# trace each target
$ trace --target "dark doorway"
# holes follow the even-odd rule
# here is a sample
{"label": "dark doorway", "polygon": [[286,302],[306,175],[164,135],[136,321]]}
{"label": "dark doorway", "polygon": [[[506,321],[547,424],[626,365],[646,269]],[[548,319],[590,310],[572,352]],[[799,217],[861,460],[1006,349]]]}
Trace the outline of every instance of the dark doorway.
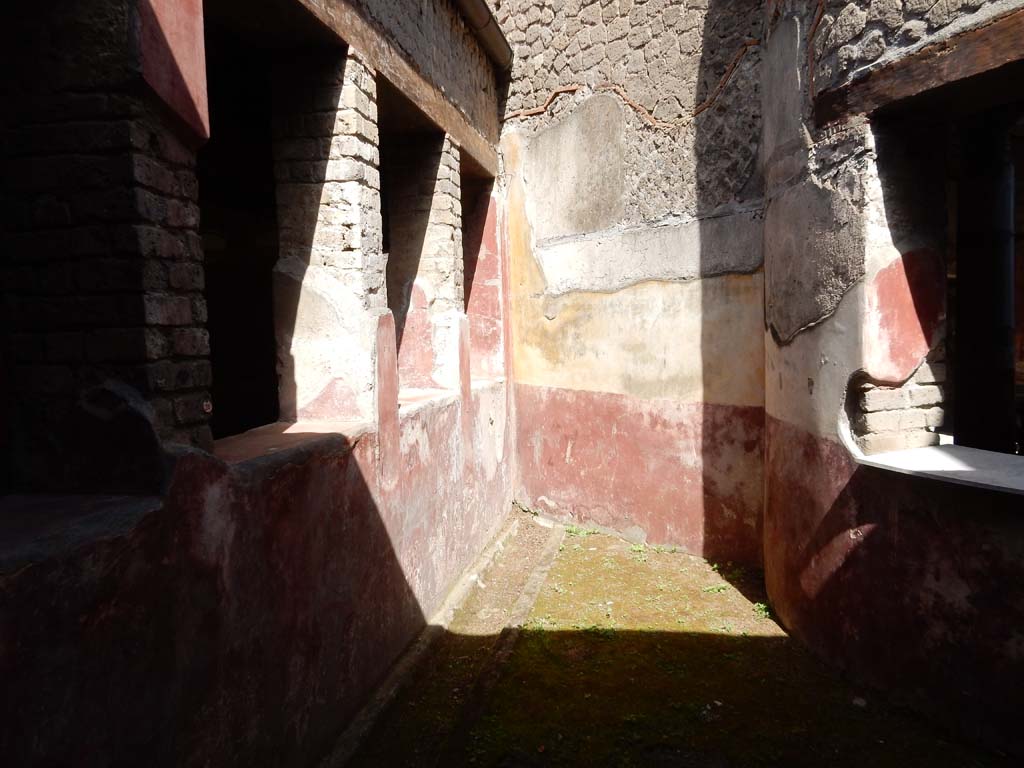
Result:
{"label": "dark doorway", "polygon": [[232,38],[229,34],[214,27],[207,32],[208,89],[211,120],[211,139],[198,155],[198,172],[202,235],[206,261],[206,290],[213,376],[211,429],[217,439],[278,420],[278,393],[271,278],[278,251],[272,145],[271,57]]}
{"label": "dark doorway", "polygon": [[1011,131],[1011,147],[1014,165],[1014,222],[1015,254],[1014,277],[1015,335],[1015,399],[1016,421],[1016,444],[1018,454],[1024,454],[1024,119],[1021,119]]}

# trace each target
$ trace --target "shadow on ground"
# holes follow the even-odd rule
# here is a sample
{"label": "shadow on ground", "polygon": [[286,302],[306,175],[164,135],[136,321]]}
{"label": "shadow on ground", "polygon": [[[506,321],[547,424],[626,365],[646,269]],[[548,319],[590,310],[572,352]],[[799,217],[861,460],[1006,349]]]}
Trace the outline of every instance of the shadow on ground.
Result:
{"label": "shadow on ground", "polygon": [[[976,766],[1009,764],[966,744],[876,693],[850,686],[783,633],[764,605],[756,574],[713,564],[670,550],[632,545],[610,537],[570,528],[521,630],[473,634],[522,590],[502,575],[500,559],[481,580],[445,634],[401,688],[350,765],[611,766],[905,766]],[[501,556],[521,564],[531,558],[513,541]]]}

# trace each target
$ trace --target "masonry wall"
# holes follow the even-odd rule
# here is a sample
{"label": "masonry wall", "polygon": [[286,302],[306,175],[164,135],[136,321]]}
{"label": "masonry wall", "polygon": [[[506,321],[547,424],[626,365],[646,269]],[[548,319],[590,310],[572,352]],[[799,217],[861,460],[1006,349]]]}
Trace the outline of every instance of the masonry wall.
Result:
{"label": "masonry wall", "polygon": [[[3,347],[5,399],[4,466],[12,488],[141,490],[160,482],[153,465],[153,441],[144,423],[151,418],[160,438],[210,447],[206,407],[210,382],[203,287],[193,154],[186,144],[190,131],[166,122],[161,100],[139,86],[143,51],[152,50],[155,19],[128,3],[79,0],[55,18],[44,9],[24,10],[11,25],[12,61],[39,61],[37,51],[56,43],[68,52],[41,62],[31,78],[5,78],[5,102],[13,106],[5,117],[5,233]],[[106,385],[112,381],[130,386],[131,391]],[[127,458],[111,458],[123,445]]]}
{"label": "masonry wall", "polygon": [[378,316],[386,311],[385,273],[386,263],[382,248],[380,181],[375,74],[369,71],[356,51],[341,47],[300,55],[293,52],[278,59],[274,86],[275,174],[280,256],[274,268],[274,306],[281,419],[368,420],[375,414],[375,338]]}
{"label": "masonry wall", "polygon": [[[210,370],[194,168],[206,125],[203,89],[202,3],[80,1],[25,14],[21,65],[40,62],[40,80],[6,77],[4,94],[27,109],[4,121],[5,148],[18,170],[3,191],[13,257],[5,261],[3,366],[5,452],[29,493],[0,495],[0,749],[11,765],[67,764],[86,765],[317,765],[401,652],[434,617],[451,588],[501,527],[511,506],[515,462],[511,388],[500,378],[472,380],[470,325],[463,299],[459,147],[444,135],[438,165],[419,196],[434,220],[428,272],[444,276],[445,391],[400,405],[395,320],[387,307],[386,260],[381,241],[376,74],[361,55],[318,29],[313,43],[274,52],[274,171],[278,225],[275,306],[283,421],[213,442],[206,427]],[[499,219],[490,215],[481,224],[499,317],[507,300]],[[281,46],[290,38],[282,23],[313,16],[274,16],[268,3],[266,22]],[[73,443],[65,438],[62,407],[72,411]],[[232,4],[218,4],[218,22],[230,25]],[[230,30],[246,45],[251,27]],[[491,78],[489,64],[470,81]]]}
{"label": "masonry wall", "polygon": [[500,90],[491,62],[455,4],[452,0],[439,0],[435,2],[421,2],[417,0],[356,0],[352,3],[380,29],[385,30],[399,49],[430,82],[445,85],[445,95],[483,136],[493,142],[497,140],[500,123],[499,112]]}
{"label": "masonry wall", "polygon": [[[839,0],[818,0],[810,20],[813,30],[814,86],[818,89],[833,87],[849,81],[871,67],[895,60],[924,46],[963,30],[978,26],[1020,5],[1016,0],[960,0],[953,2],[926,0],[861,0],[854,2]],[[785,0],[774,0],[772,12],[777,13],[786,5]]]}
{"label": "masonry wall", "polygon": [[[962,487],[868,468],[858,463],[858,454],[933,444],[943,415],[946,219],[944,130],[857,115],[824,127],[813,122],[812,94],[855,74],[856,67],[903,56],[911,29],[921,45],[977,21],[1001,4],[953,3],[902,3],[812,4],[780,1],[765,8],[762,157],[765,171],[766,436],[764,550],[766,581],[772,605],[789,631],[830,662],[867,683],[887,689],[974,736],[1014,752],[1022,750],[1015,714],[1021,707],[1019,690],[1010,681],[1021,677],[1020,622],[1021,533],[1018,496]],[[853,55],[841,48],[852,40],[879,48]]]}
{"label": "masonry wall", "polygon": [[761,118],[758,90],[760,21],[757,2],[666,3],[530,2],[502,2],[496,12],[516,55],[508,97],[502,147],[507,197],[513,361],[519,423],[520,501],[550,515],[613,528],[641,540],[676,545],[717,559],[760,561],[761,469],[764,390],[761,263],[762,193],[757,157]]}
{"label": "masonry wall", "polygon": [[[46,496],[0,506],[4,545],[0,551],[0,629],[3,633],[0,747],[7,765],[76,764],[317,766],[329,755],[342,730],[407,645],[431,620],[459,574],[470,565],[501,526],[510,503],[512,434],[505,386],[477,388],[465,403],[456,395],[392,417],[398,442],[382,439],[389,429],[342,434],[310,423],[289,433],[220,442],[217,456],[175,447],[167,456],[173,468],[165,497],[65,499],[59,509]],[[32,517],[53,529],[64,519],[77,523],[65,537],[26,536]]]}
{"label": "masonry wall", "polygon": [[397,136],[389,150],[386,171],[390,177],[388,206],[389,210],[390,246],[387,278],[388,300],[396,319],[400,383],[403,388],[457,388],[459,321],[465,316],[463,275],[462,230],[458,151],[450,138],[440,134]]}

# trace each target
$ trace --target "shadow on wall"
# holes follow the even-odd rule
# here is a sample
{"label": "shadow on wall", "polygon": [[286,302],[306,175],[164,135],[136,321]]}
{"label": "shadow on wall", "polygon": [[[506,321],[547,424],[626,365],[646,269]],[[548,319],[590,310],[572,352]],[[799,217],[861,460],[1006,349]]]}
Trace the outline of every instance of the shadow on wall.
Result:
{"label": "shadow on wall", "polygon": [[[769,438],[768,475],[787,488],[787,496],[769,495],[769,514],[793,532],[774,556],[787,567],[786,579],[773,579],[773,600],[784,608],[786,624],[798,627],[803,642],[860,681],[898,691],[912,704],[971,737],[1018,755],[1024,752],[1019,730],[1021,660],[1015,650],[1023,643],[1024,599],[1018,586],[1024,578],[1024,530],[1018,496],[854,466],[844,446],[815,439],[790,426],[773,421]],[[794,535],[806,529],[808,537]]]}
{"label": "shadow on wall", "polygon": [[[761,249],[761,214],[737,214],[737,209],[756,210],[764,192],[758,154],[761,134],[760,75],[760,48],[755,44],[762,32],[762,1],[709,0],[704,21],[695,102],[700,112],[694,117],[697,214],[700,218],[700,372],[703,385],[702,409],[697,440],[702,469],[703,499],[703,555],[711,561],[730,559],[759,564],[762,559],[764,420],[763,297],[763,269],[749,274],[749,248]],[[746,388],[728,384],[739,379],[749,379]],[[759,350],[754,360],[747,357],[746,350]]]}
{"label": "shadow on wall", "polygon": [[[80,427],[72,413],[82,389],[109,376],[144,390],[130,365],[147,359],[141,329],[113,362],[91,360],[87,375],[47,367],[50,382],[36,381],[50,401],[19,409],[36,435],[80,456],[89,491],[165,493],[164,498],[109,496],[4,496],[0,501],[0,750],[8,765],[314,765],[330,750],[340,726],[425,621],[395,555],[390,533],[402,527],[378,511],[372,484],[374,446],[369,440],[353,445],[340,436],[307,436],[306,444],[268,459],[231,467],[206,453],[179,446],[167,457],[154,434],[151,408],[127,396],[138,442],[101,419]],[[25,195],[25,210],[73,210],[77,217],[59,223],[59,238],[29,230],[24,237],[34,282],[57,288],[41,257],[76,278],[46,310],[52,318],[46,333],[91,332],[116,324],[143,327],[144,268],[168,268],[169,254],[138,253],[136,242],[122,232],[142,214],[133,208],[147,182],[124,175],[138,157],[125,129],[154,143],[164,135],[147,123],[151,106],[157,123],[174,119],[135,88],[136,71],[119,71],[112,56],[97,55],[72,76],[14,102],[48,113],[53,128],[33,124],[30,139],[48,152],[81,152],[84,164],[71,170],[62,156],[57,188]],[[84,1],[41,13],[42,45],[23,60],[63,60],[66,52],[94,51],[96,39],[127,49],[131,16],[118,3]],[[239,40],[289,55],[288,27],[272,14],[295,3],[263,3],[258,20],[231,29]],[[273,212],[260,207],[259,233],[235,226],[237,270],[253,269],[273,248],[254,236],[271,237]],[[19,439],[15,448],[46,468],[47,491],[83,488],[54,473],[68,464],[42,447]],[[140,453],[167,462],[169,475],[140,490],[137,471],[125,475],[137,485],[127,488],[111,472],[138,469]],[[269,298],[246,295],[251,274],[222,291],[225,313],[269,306]],[[245,4],[207,1],[211,29],[225,15]],[[319,199],[326,154],[310,160],[312,193]],[[147,220],[161,245],[171,241],[177,225]],[[97,238],[68,249],[71,225]],[[242,327],[237,333],[274,335],[263,317],[261,327]],[[35,159],[25,178],[39,177],[42,159]],[[236,159],[223,154],[228,175],[237,171]],[[89,130],[68,128],[73,121],[87,122]],[[335,113],[326,107],[320,116],[334,123]],[[50,25],[55,14],[68,23]]]}
{"label": "shadow on wall", "polygon": [[[483,175],[473,176],[465,172],[470,160],[463,152],[461,164],[463,168],[461,187],[463,233],[463,248],[465,256],[464,273],[464,301],[466,314],[471,315],[471,327],[473,319],[473,308],[482,302],[473,299],[473,290],[477,288],[483,290],[496,287],[489,284],[476,285],[475,281],[480,257],[484,247],[484,242],[489,233],[487,217],[491,202],[494,180]],[[490,281],[495,277],[492,269],[484,277]],[[483,305],[489,308],[492,302],[487,302]],[[499,292],[496,298],[500,301],[500,285]],[[489,244],[489,248],[494,249],[494,244]]]}
{"label": "shadow on wall", "polygon": [[[134,470],[156,456],[152,439],[152,411],[137,397],[165,397],[168,387],[154,382],[156,370],[168,364],[167,339],[142,331],[152,309],[144,300],[144,291],[166,280],[167,260],[193,257],[187,222],[192,206],[188,184],[191,168],[176,165],[184,143],[164,130],[162,106],[139,84],[140,68],[133,37],[141,31],[156,58],[170,63],[160,86],[178,94],[188,94],[189,82],[175,64],[175,52],[152,15],[150,5],[114,0],[74,0],[56,9],[39,4],[22,7],[5,17],[4,74],[0,82],[5,108],[2,120],[4,164],[0,320],[0,491],[76,492],[156,490],[160,478]],[[164,434],[175,430],[173,415],[159,424]],[[111,395],[122,385],[137,392],[124,397]],[[159,238],[148,237],[156,223],[166,225]],[[185,120],[202,121],[193,107]],[[147,190],[137,190],[145,174]],[[29,65],[33,76],[22,76]]]}
{"label": "shadow on wall", "polygon": [[[1020,588],[1024,555],[1019,497],[859,466],[830,424],[816,428],[798,424],[792,388],[768,421],[766,466],[767,582],[773,606],[790,632],[826,660],[858,680],[898,693],[909,703],[968,736],[1018,755],[1023,748],[1019,727],[1023,599]],[[798,374],[817,375],[827,357],[846,362],[842,377],[859,368],[847,384],[848,412],[855,412],[859,381],[902,383],[940,340],[943,311],[942,244],[945,238],[946,182],[942,160],[950,109],[945,103],[931,115],[917,107],[872,123],[874,157],[862,168],[852,148],[839,153],[848,165],[821,185],[832,203],[803,217],[787,208],[774,229],[843,229],[836,203],[847,197],[857,204],[853,219],[866,234],[846,248],[831,247],[827,238],[811,253],[824,274],[848,261],[869,276],[865,279],[851,273],[853,321],[828,318],[817,336],[779,343],[792,381]],[[806,94],[797,88],[807,63],[799,39],[783,76],[806,108]],[[874,208],[872,166],[877,167],[884,213]],[[773,254],[795,273],[801,264],[780,248]],[[769,219],[782,196],[801,187],[793,184],[770,201]],[[821,133],[819,147],[830,151],[834,136]],[[803,400],[828,416],[826,403]],[[910,432],[901,423],[892,436],[900,439]],[[783,272],[778,259],[769,265],[769,272]],[[778,299],[782,288],[775,286],[769,299]],[[787,82],[774,84],[785,95]],[[810,351],[801,359],[800,344]]]}
{"label": "shadow on wall", "polygon": [[[240,0],[208,0],[205,7],[210,64],[211,142],[201,153],[207,169],[238,167],[244,171],[221,179],[206,177],[231,191],[227,200],[206,198],[215,206],[203,211],[204,240],[212,247],[210,324],[214,387],[214,421],[218,438],[268,423],[309,418],[366,418],[365,392],[372,375],[372,337],[369,303],[383,288],[374,282],[380,257],[374,198],[377,194],[373,89],[361,67],[347,59],[347,48],[299,3],[272,0],[255,15]],[[225,242],[219,223],[245,200],[256,198],[260,189],[258,210],[251,204],[246,217],[227,229],[234,241]],[[256,408],[238,393],[247,386],[260,405]],[[231,255],[231,259],[217,259],[219,250]]]}
{"label": "shadow on wall", "polygon": [[[444,136],[415,105],[382,78],[378,76],[381,188],[381,206],[383,221],[383,249],[387,257],[386,279],[388,303],[395,319],[396,343],[401,362],[407,323],[412,323],[410,338],[414,344],[429,343],[423,352],[429,356],[430,325],[427,313],[430,297],[424,295],[422,282],[417,286],[431,212],[431,204],[440,165]],[[432,366],[428,361],[425,366],[428,372]]]}
{"label": "shadow on wall", "polygon": [[207,454],[185,449],[174,452],[172,481],[165,500],[126,523],[125,509],[112,503],[85,511],[77,528],[79,538],[51,537],[19,526],[19,498],[10,496],[3,505],[3,574],[0,578],[0,626],[3,632],[0,748],[8,765],[315,765],[330,751],[343,725],[425,621],[395,553],[391,538],[402,535],[400,521],[386,518],[375,502],[372,437],[353,444],[340,436],[300,435],[296,445],[273,456],[230,466]]}

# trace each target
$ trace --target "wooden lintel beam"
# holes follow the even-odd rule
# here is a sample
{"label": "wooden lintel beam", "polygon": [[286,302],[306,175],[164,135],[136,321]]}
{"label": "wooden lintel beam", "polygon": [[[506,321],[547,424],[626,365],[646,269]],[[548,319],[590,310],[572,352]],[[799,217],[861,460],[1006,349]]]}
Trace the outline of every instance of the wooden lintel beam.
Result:
{"label": "wooden lintel beam", "polygon": [[945,85],[988,72],[1024,59],[1024,9],[1018,9],[995,18],[980,26],[926,46],[903,58],[870,70],[848,83],[836,88],[824,90],[814,98],[815,123],[821,126],[855,115],[870,114],[883,107]]}
{"label": "wooden lintel beam", "polygon": [[478,164],[492,176],[498,174],[497,137],[484,137],[443,94],[406,60],[394,44],[346,0],[299,0],[300,3],[364,58],[369,66],[379,73],[398,89],[443,130]]}

